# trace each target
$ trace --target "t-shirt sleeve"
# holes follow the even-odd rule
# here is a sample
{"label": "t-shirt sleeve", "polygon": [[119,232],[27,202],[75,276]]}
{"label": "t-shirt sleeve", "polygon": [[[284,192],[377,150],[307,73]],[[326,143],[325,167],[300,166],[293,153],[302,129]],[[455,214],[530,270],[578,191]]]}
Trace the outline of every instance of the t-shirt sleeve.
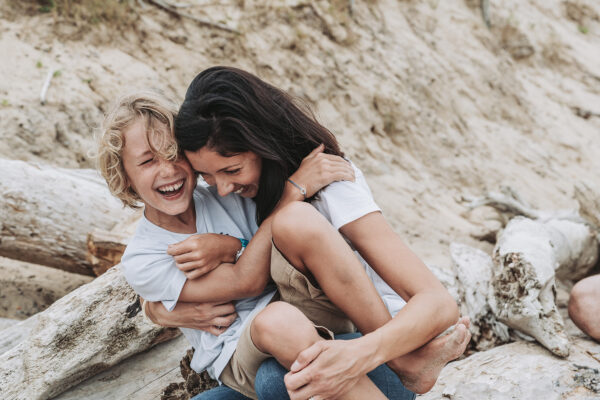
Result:
{"label": "t-shirt sleeve", "polygon": [[335,182],[329,185],[319,192],[316,200],[312,203],[323,215],[327,217],[333,226],[337,229],[372,212],[381,211],[380,207],[375,202],[371,192],[361,171],[353,164],[356,178],[354,182],[348,181]]}
{"label": "t-shirt sleeve", "polygon": [[161,301],[168,311],[172,311],[177,303],[179,296],[187,278],[183,272],[176,267],[174,259],[164,251],[151,250],[147,250],[138,247],[125,253],[121,262],[122,264],[125,277],[136,293],[148,301]]}

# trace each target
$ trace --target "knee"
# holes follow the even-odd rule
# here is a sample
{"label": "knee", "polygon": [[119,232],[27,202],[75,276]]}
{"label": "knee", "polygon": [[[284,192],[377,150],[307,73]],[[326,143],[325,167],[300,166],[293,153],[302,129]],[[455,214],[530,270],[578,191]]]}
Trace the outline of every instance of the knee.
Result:
{"label": "knee", "polygon": [[267,305],[253,320],[251,328],[251,334],[254,344],[262,350],[268,352],[269,346],[281,339],[282,335],[286,335],[288,328],[294,325],[294,321],[300,316],[297,314],[303,315],[296,307],[284,302],[278,301]]}
{"label": "knee", "polygon": [[572,290],[569,298],[568,311],[570,317],[577,326],[589,335],[595,338],[600,338],[600,318],[597,316],[600,311],[600,290],[596,285],[600,283],[597,279],[586,278],[575,285]]}
{"label": "knee", "polygon": [[304,242],[309,238],[319,234],[321,224],[327,222],[324,218],[312,205],[302,202],[292,202],[277,212],[272,221],[271,228],[273,239],[277,245],[284,244],[300,240]]}

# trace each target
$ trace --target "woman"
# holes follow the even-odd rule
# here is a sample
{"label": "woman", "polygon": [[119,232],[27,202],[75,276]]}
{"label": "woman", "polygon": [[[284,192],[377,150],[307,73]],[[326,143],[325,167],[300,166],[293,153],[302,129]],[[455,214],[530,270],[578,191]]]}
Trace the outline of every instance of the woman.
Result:
{"label": "woman", "polygon": [[[384,362],[400,377],[408,388],[416,392],[429,391],[443,365],[463,352],[469,338],[464,320],[450,336],[431,341],[456,321],[458,312],[455,302],[436,278],[389,227],[373,200],[360,171],[354,167],[358,183],[333,183],[307,203],[296,202],[280,210],[272,222],[273,241],[277,249],[273,251],[272,274],[275,281],[281,272],[305,278],[310,292],[329,299],[355,324],[364,336],[352,340],[320,342],[299,354],[284,382],[292,399],[305,399],[317,395],[321,398],[334,398],[350,389],[360,377]],[[271,213],[286,185],[293,185],[304,195],[309,181],[288,180],[306,155],[322,143],[326,153],[343,156],[333,135],[300,108],[282,91],[241,70],[217,66],[199,74],[190,86],[176,122],[176,138],[196,171],[223,196],[232,192],[255,199],[259,224]],[[283,300],[304,305],[302,301],[281,294]],[[274,270],[273,266],[287,263],[288,267]],[[361,293],[350,298],[347,293]]]}

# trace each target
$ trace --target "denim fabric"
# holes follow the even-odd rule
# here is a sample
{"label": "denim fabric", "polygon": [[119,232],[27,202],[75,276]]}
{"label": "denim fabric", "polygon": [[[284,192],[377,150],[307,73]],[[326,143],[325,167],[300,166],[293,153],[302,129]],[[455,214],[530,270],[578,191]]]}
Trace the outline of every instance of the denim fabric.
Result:
{"label": "denim fabric", "polygon": [[212,389],[201,393],[192,398],[192,400],[252,400],[247,397],[226,386],[219,386]]}
{"label": "denim fabric", "polygon": [[[288,371],[278,363],[274,358],[264,361],[258,371],[255,382],[255,389],[260,400],[290,400],[284,384],[283,377]],[[414,400],[416,395],[405,388],[399,378],[385,364],[368,373],[369,377],[381,391],[385,394],[388,399],[399,400]],[[209,391],[201,393],[191,400],[246,400],[246,397],[225,386],[220,386]],[[336,336],[336,339],[347,340],[360,337],[360,333],[351,333]]]}

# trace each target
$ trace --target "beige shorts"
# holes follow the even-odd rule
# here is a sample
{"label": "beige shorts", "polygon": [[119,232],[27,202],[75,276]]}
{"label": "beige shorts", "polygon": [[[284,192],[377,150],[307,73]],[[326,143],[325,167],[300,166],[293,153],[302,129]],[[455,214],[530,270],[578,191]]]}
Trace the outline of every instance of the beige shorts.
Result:
{"label": "beige shorts", "polygon": [[[355,326],[342,311],[337,308],[325,295],[323,291],[317,287],[304,275],[292,266],[273,245],[271,257],[271,274],[280,294],[272,301],[279,300],[284,301],[297,307],[312,321],[321,336],[332,340],[334,334],[354,332]],[[250,398],[257,399],[254,389],[254,381],[260,364],[272,355],[261,352],[254,344],[251,337],[250,328],[253,321],[249,321],[245,327],[231,359],[221,374],[220,379],[224,384]]]}

